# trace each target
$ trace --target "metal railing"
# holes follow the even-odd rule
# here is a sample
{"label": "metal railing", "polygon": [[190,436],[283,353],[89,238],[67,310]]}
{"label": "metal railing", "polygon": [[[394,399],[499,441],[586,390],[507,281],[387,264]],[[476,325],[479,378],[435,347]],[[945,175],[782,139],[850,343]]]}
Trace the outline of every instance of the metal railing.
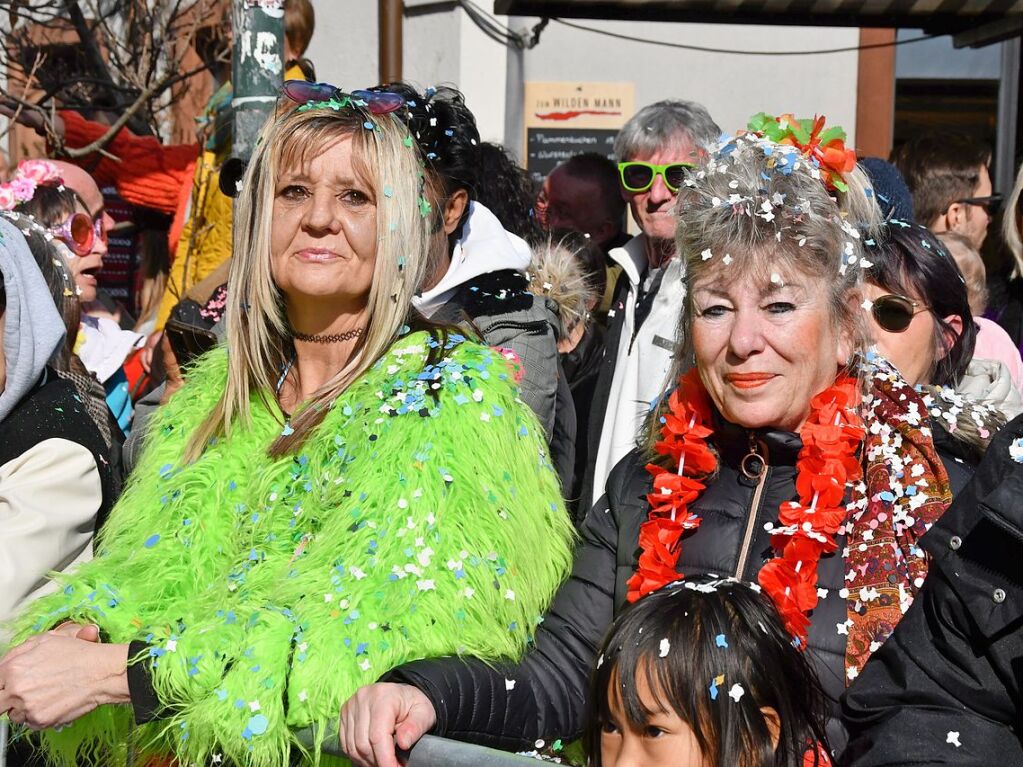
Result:
{"label": "metal railing", "polygon": [[[429,735],[425,735],[404,755],[407,767],[524,767],[528,764],[536,765],[537,761],[532,758],[477,745]],[[340,749],[337,734],[332,734],[324,739],[321,746],[323,753],[336,756],[346,756]],[[297,733],[298,740],[310,749],[313,745],[315,736],[311,730],[304,730]]]}
{"label": "metal railing", "polygon": [[[426,735],[420,739],[405,756],[407,767],[524,767],[528,764],[537,764],[532,758],[485,747],[434,736]],[[8,731],[8,721],[0,718],[0,767],[5,767]],[[337,734],[332,734],[323,741],[322,751],[328,755],[344,756],[340,749]],[[297,733],[298,740],[307,747],[312,748],[315,736],[311,730],[303,730]]]}

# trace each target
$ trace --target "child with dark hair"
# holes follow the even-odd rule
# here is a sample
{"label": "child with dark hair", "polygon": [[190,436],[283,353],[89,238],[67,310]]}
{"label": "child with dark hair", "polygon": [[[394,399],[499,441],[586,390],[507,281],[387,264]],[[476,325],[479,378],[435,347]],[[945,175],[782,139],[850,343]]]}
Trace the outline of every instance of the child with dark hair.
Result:
{"label": "child with dark hair", "polygon": [[704,576],[671,584],[645,597],[618,617],[604,641],[591,679],[590,710],[585,740],[593,767],[623,767],[629,765],[688,767],[818,767],[830,764],[825,728],[828,706],[818,680],[804,654],[797,650],[770,601],[755,586],[731,579]]}

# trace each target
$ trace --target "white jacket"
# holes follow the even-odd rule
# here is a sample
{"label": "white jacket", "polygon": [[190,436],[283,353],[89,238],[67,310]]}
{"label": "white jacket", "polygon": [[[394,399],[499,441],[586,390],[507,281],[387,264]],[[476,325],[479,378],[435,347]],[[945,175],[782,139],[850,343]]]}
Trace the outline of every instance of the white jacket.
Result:
{"label": "white jacket", "polygon": [[609,257],[623,267],[623,276],[629,283],[623,305],[612,307],[611,312],[624,314],[621,318],[608,315],[611,321],[623,321],[618,350],[607,349],[605,354],[616,354],[616,362],[595,462],[592,498],[587,499],[591,505],[601,498],[609,473],[617,463],[636,446],[640,432],[653,405],[667,388],[684,302],[684,263],[676,256],[664,266],[664,273],[649,313],[637,332],[635,319],[637,299],[647,262],[644,235],[639,235],[621,247],[610,251]]}
{"label": "white jacket", "polygon": [[17,613],[17,606],[56,589],[48,577],[50,570],[62,571],[91,558],[96,514],[103,501],[101,481],[93,455],[83,446],[63,438],[53,438],[42,442],[24,453],[0,466],[0,613],[0,621],[5,621]]}

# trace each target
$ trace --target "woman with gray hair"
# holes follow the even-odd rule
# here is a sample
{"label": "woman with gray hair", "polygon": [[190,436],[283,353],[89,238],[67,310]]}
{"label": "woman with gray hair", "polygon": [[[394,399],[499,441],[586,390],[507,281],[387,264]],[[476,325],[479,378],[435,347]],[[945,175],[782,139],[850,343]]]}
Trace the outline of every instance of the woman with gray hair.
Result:
{"label": "woman with gray hair", "polygon": [[[582,731],[589,673],[602,635],[617,614],[632,601],[682,576],[711,573],[755,582],[774,602],[797,646],[806,650],[833,705],[829,734],[837,751],[845,740],[836,718],[838,697],[894,628],[925,579],[928,566],[916,543],[968,479],[969,471],[938,451],[931,436],[944,419],[977,415],[958,411],[927,421],[944,406],[922,398],[867,346],[860,282],[865,262],[861,227],[875,224],[878,214],[841,132],[818,123],[760,115],[753,131],[724,141],[684,182],[678,208],[678,251],[686,262],[685,294],[672,391],[655,406],[647,437],[612,471],[605,496],[587,515],[573,572],[537,630],[534,649],[520,662],[494,665],[463,657],[416,661],[390,672],[383,683],[361,690],[342,712],[342,743],[358,764],[394,765],[393,757],[376,760],[369,744],[395,740],[404,749],[426,730],[505,748],[531,748],[536,741],[571,740]],[[707,680],[712,698],[724,680]],[[721,633],[717,643],[726,652],[729,636]]]}

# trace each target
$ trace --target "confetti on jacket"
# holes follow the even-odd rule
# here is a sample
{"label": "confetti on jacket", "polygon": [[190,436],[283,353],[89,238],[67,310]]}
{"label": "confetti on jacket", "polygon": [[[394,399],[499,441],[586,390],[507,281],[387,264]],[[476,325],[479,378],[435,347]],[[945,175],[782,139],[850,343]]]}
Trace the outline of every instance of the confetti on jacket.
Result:
{"label": "confetti on jacket", "polygon": [[[69,619],[97,623],[111,642],[146,641],[153,686],[161,702],[174,704],[169,718],[136,728],[133,742],[176,757],[181,764],[208,763],[215,753],[237,765],[287,764],[295,729],[333,725],[346,698],[397,664],[424,657],[462,653],[482,658],[517,657],[571,563],[572,530],[536,417],[518,399],[509,364],[497,351],[452,336],[445,342],[417,332],[398,340],[384,357],[342,395],[298,454],[271,460],[265,450],[281,431],[281,411],[254,396],[251,426],[237,426],[191,465],[179,465],[188,436],[216,401],[226,374],[226,354],[218,349],[199,361],[187,384],[159,414],[150,445],[102,535],[100,557],[63,581],[63,590],[34,604],[19,626],[21,637]],[[43,739],[58,762],[106,764],[127,735],[131,710],[106,706]]]}

